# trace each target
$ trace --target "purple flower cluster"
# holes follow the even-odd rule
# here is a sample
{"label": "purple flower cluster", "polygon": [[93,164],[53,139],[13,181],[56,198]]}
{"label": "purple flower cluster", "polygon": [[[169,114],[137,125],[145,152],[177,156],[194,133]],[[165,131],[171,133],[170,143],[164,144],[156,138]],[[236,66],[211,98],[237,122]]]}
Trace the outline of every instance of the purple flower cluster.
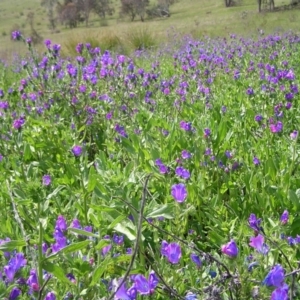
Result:
{"label": "purple flower cluster", "polygon": [[67,239],[64,235],[67,229],[67,225],[66,221],[64,217],[60,215],[57,219],[53,235],[55,242],[51,247],[53,253],[55,253],[67,246]]}
{"label": "purple flower cluster", "polygon": [[172,264],[178,264],[181,257],[181,248],[179,244],[175,242],[169,244],[164,240],[163,239],[161,246],[161,255],[167,257],[168,261]]}
{"label": "purple flower cluster", "polygon": [[131,276],[131,280],[133,283],[131,287],[127,289],[125,284],[124,282],[120,288],[119,285],[121,283],[122,279],[120,279],[116,285],[115,289],[119,288],[115,296],[115,300],[133,300],[137,299],[137,294],[144,295],[152,295],[154,292],[159,282],[159,281],[154,271],[151,271],[149,275],[148,280],[144,275],[140,274],[134,275]]}
{"label": "purple flower cluster", "polygon": [[162,174],[167,174],[169,172],[169,168],[164,164],[163,163],[161,159],[156,159],[155,162],[156,166],[159,168],[159,172]]}
{"label": "purple flower cluster", "polygon": [[221,247],[221,251],[230,258],[235,258],[238,254],[238,248],[236,242],[232,239],[226,244],[225,244]]}
{"label": "purple flower cluster", "polygon": [[179,203],[180,203],[184,202],[187,196],[188,195],[187,190],[184,184],[182,183],[178,183],[180,184],[174,184],[171,188],[171,194],[174,199]]}
{"label": "purple flower cluster", "polygon": [[270,287],[276,288],[272,293],[271,298],[269,299],[273,300],[275,299],[288,300],[288,285],[284,282],[285,278],[285,273],[283,268],[279,263],[272,268],[263,281],[263,285]]}

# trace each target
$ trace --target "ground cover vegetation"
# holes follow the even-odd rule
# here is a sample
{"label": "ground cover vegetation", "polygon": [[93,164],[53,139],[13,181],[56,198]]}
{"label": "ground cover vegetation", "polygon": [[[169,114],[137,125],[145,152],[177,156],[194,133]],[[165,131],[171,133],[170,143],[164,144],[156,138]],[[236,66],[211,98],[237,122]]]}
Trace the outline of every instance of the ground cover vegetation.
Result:
{"label": "ground cover vegetation", "polygon": [[45,53],[40,56],[34,52],[31,39],[24,39],[18,31],[12,32],[12,39],[24,41],[32,55],[12,65],[1,64],[0,91],[1,138],[0,143],[1,212],[0,271],[0,297],[10,299],[211,299],[299,299],[299,208],[300,204],[299,151],[299,35],[292,33],[266,35],[260,30],[257,37],[251,39],[231,35],[226,38],[200,39],[173,34],[171,43],[162,45],[155,51],[138,50],[131,56],[118,54],[83,43],[76,45],[77,57],[65,59],[60,56],[61,46],[45,39]]}
{"label": "ground cover vegetation", "polygon": [[166,40],[166,31],[172,27],[183,34],[192,34],[195,39],[206,36],[227,36],[231,33],[242,34],[246,36],[255,35],[258,28],[262,29],[267,33],[271,33],[275,30],[282,32],[292,29],[298,30],[299,18],[299,0],[277,0],[273,1],[263,0],[258,2],[253,0],[212,0],[187,0],[183,1],[177,0],[151,0],[147,1],[127,0],[59,0],[11,0],[0,1],[0,58],[12,60],[14,53],[24,54],[26,47],[21,43],[12,43],[10,36],[10,32],[17,30],[21,31],[26,37],[30,36],[38,51],[43,52],[42,40],[49,38],[54,42],[63,45],[62,56],[76,55],[74,50],[76,45],[81,42],[89,42],[94,47],[99,47],[128,54],[133,51],[142,47],[146,48],[155,47]]}

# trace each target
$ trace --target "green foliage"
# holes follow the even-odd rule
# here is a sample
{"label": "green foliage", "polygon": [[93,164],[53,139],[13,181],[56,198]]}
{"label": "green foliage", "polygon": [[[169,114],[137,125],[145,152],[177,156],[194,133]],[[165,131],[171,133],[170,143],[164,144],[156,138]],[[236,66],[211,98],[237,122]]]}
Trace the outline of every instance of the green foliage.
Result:
{"label": "green foliage", "polygon": [[[254,288],[258,287],[261,299],[269,297],[272,291],[261,284],[273,265],[281,264],[288,274],[284,279],[290,286],[290,293],[298,293],[298,279],[299,243],[290,241],[287,236],[296,238],[299,233],[299,177],[297,172],[299,163],[299,140],[289,135],[299,127],[298,110],[299,91],[295,88],[299,83],[299,45],[297,35],[288,33],[282,36],[258,37],[254,40],[239,39],[234,36],[227,40],[221,39],[194,40],[187,36],[162,46],[156,51],[138,51],[137,56],[115,55],[106,51],[105,39],[97,36],[86,37],[92,48],[101,47],[101,53],[83,44],[77,59],[60,59],[56,45],[49,45],[43,57],[32,56],[15,74],[8,67],[0,66],[0,89],[4,91],[1,101],[0,180],[3,184],[0,194],[1,226],[0,260],[1,268],[8,264],[7,252],[15,251],[25,253],[27,261],[6,286],[0,284],[0,295],[7,298],[18,277],[29,278],[30,270],[36,270],[39,286],[45,286],[45,290],[39,290],[43,297],[53,290],[59,300],[69,293],[85,299],[109,298],[112,294],[108,287],[111,281],[115,284],[127,274],[132,275],[141,274],[147,278],[152,270],[160,275],[159,286],[151,297],[155,299],[183,298],[189,291],[197,294],[199,299],[210,298],[213,290],[222,299],[250,299]],[[129,32],[127,42],[140,49],[148,49],[154,46],[154,36],[144,27],[137,32]],[[180,243],[182,254],[177,264],[170,263],[171,259],[161,252],[162,241]],[[179,183],[183,184],[187,193],[185,201],[177,202],[171,188]],[[249,248],[249,238],[263,237],[270,250]],[[231,257],[224,249],[231,239],[235,241],[239,251]],[[258,228],[248,223],[249,215],[254,213],[262,220]],[[80,41],[75,38],[66,43],[70,55]],[[271,126],[281,120],[285,126],[278,132],[272,132]],[[198,267],[190,258],[191,254],[197,254],[203,263]],[[106,42],[113,48],[121,43],[117,36]],[[285,208],[291,213],[288,221],[279,220]],[[293,91],[292,107],[287,107],[287,93]],[[179,172],[180,166],[190,173],[187,179]],[[24,285],[22,292],[26,299],[29,287]],[[183,155],[184,149],[190,153],[188,158]],[[256,120],[257,115],[263,116],[261,121]],[[45,183],[45,175],[52,179]],[[261,163],[253,162],[256,156]],[[255,262],[252,270],[248,265]],[[274,76],[280,77],[277,84]]]}
{"label": "green foliage", "polygon": [[136,28],[132,29],[128,32],[127,33],[127,41],[130,45],[132,49],[136,50],[153,49],[154,49],[156,45],[156,41],[153,32],[147,27],[141,26],[140,28]]}

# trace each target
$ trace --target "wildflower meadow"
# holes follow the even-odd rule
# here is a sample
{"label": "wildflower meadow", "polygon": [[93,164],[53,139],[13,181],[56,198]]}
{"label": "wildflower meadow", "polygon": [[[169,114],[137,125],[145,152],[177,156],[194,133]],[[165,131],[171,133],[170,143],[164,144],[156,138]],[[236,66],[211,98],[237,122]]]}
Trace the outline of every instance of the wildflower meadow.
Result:
{"label": "wildflower meadow", "polygon": [[0,251],[0,299],[51,299],[85,299],[89,300],[178,299],[188,300],[205,299],[270,299],[275,300],[300,299],[300,234],[299,117],[300,36],[292,32],[266,35],[261,31],[250,39],[233,35],[223,38],[209,38],[196,40],[189,36],[177,37],[154,50],[139,50],[128,56],[81,43],[76,46],[77,57],[68,58],[60,55],[61,46],[46,39],[44,55],[35,53],[31,40],[14,31],[11,38],[25,42],[31,54],[10,64],[2,62],[0,68],[0,183],[1,230]]}

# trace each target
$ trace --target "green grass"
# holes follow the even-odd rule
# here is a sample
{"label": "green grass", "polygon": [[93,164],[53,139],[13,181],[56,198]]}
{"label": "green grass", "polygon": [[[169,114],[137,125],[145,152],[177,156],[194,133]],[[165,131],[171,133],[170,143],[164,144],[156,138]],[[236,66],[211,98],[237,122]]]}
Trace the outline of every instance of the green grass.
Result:
{"label": "green grass", "polygon": [[[10,40],[10,33],[13,29],[20,28],[26,35],[30,35],[30,29],[27,20],[27,14],[32,10],[35,14],[34,27],[44,39],[49,38],[54,42],[62,44],[63,46],[74,41],[74,36],[80,37],[80,41],[84,42],[92,37],[99,36],[99,47],[101,44],[101,39],[110,41],[112,36],[122,45],[123,49],[128,48],[132,50],[136,48],[137,39],[133,40],[137,32],[142,31],[141,26],[142,26],[155,36],[155,41],[150,41],[151,37],[150,34],[146,37],[151,45],[157,44],[165,40],[167,30],[171,28],[175,28],[176,32],[184,34],[191,34],[195,37],[209,36],[213,37],[218,36],[224,36],[233,33],[250,36],[256,32],[258,28],[263,29],[266,33],[277,31],[298,30],[298,26],[300,19],[300,10],[296,9],[277,12],[259,14],[256,1],[252,0],[242,0],[236,7],[226,8],[222,0],[180,0],[170,8],[171,18],[146,19],[145,24],[143,24],[138,20],[132,22],[127,18],[119,19],[119,0],[114,0],[115,14],[105,20],[105,26],[98,16],[92,15],[90,21],[90,27],[87,28],[81,23],[77,29],[68,29],[58,24],[58,33],[51,33],[47,26],[47,18],[46,11],[40,4],[40,0],[4,0],[0,2],[0,26],[1,30],[0,39],[0,57],[7,59],[11,58],[12,53],[20,53],[24,52],[26,48],[22,45],[15,43]],[[289,0],[275,1],[276,6],[288,4]],[[110,45],[111,49],[119,49],[114,45]],[[133,38],[128,40],[128,35]]]}

